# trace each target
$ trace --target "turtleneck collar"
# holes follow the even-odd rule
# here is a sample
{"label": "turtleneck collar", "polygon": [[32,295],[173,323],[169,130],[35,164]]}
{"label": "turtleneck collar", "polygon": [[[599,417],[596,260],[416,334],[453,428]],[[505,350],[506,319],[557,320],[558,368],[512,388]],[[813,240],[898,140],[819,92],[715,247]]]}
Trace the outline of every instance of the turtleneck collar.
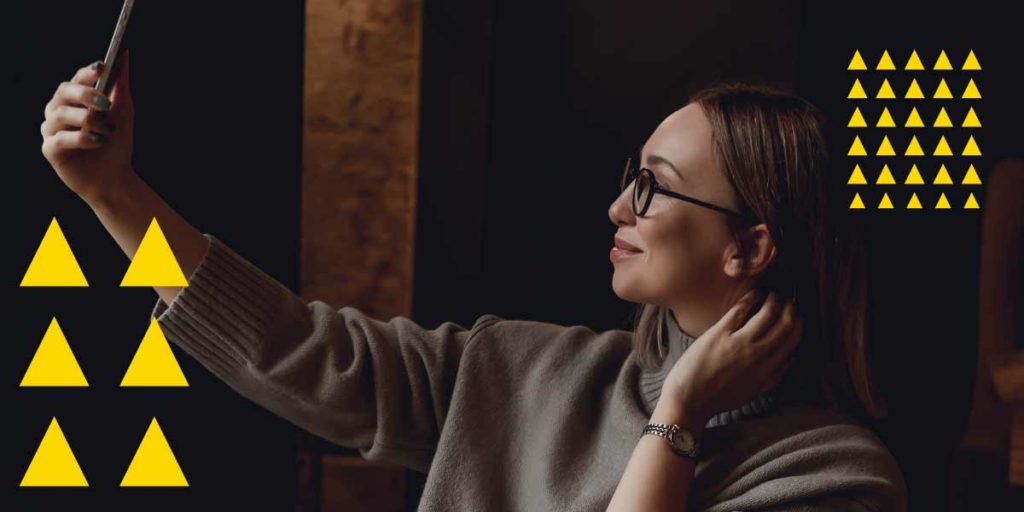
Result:
{"label": "turtleneck collar", "polygon": [[[673,366],[688,348],[695,342],[696,338],[683,331],[679,326],[671,310],[667,310],[662,327],[662,332],[668,335],[662,338],[662,345],[666,350],[666,356],[659,367],[654,369],[642,369],[640,377],[640,391],[645,404],[648,408],[648,413],[652,415],[658,401],[665,378]],[[740,421],[744,418],[768,412],[776,406],[778,401],[775,391],[772,390],[755,398],[735,409],[721,412],[712,417],[707,424],[706,428],[714,427]]]}

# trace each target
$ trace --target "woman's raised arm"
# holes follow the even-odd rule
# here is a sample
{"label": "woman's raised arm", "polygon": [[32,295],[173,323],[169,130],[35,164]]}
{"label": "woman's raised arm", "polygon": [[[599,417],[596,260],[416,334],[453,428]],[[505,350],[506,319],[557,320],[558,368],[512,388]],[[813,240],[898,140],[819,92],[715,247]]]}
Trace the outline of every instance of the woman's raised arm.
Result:
{"label": "woman's raised arm", "polygon": [[[156,218],[185,276],[190,276],[207,250],[207,241],[200,232],[177,213],[135,173],[131,163],[133,144],[133,106],[129,81],[129,58],[126,50],[120,57],[121,65],[109,99],[92,86],[100,75],[100,62],[79,69],[70,81],[62,82],[44,109],[44,120],[40,127],[42,138],[42,152],[63,182],[90,206],[104,226],[129,258],[133,258],[152,219]],[[180,287],[156,287],[157,294],[166,302],[172,301],[179,291]]]}
{"label": "woman's raised arm", "polygon": [[152,310],[168,340],[175,343],[239,393],[305,429],[340,445],[358,449],[367,459],[402,465],[423,472],[428,471],[448,410],[463,350],[475,334],[499,318],[484,314],[469,330],[450,321],[430,331],[406,317],[378,320],[351,306],[337,309],[321,301],[306,302],[217,239],[194,228],[134,173],[131,163],[133,109],[129,90],[127,55],[122,55],[123,63],[109,102],[93,87],[99,68],[83,67],[70,82],[63,82],[45,109],[42,150],[63,182],[87,202],[129,258],[133,257],[152,219],[156,217],[188,281],[186,287],[155,288],[160,297]]}

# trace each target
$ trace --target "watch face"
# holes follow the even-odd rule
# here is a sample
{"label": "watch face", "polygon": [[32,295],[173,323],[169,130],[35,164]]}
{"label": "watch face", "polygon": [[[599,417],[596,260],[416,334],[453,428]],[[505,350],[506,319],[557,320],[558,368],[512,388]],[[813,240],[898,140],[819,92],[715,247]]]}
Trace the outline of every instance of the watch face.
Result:
{"label": "watch face", "polygon": [[678,449],[685,452],[692,452],[694,449],[694,438],[687,430],[678,430],[672,437],[674,446]]}

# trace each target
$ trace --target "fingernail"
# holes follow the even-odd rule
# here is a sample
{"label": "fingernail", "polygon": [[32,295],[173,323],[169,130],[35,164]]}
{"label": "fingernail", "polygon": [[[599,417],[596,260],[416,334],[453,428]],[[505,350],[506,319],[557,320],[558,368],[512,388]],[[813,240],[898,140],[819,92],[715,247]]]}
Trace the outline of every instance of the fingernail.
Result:
{"label": "fingernail", "polygon": [[91,70],[98,70],[103,64],[102,60],[98,60],[90,65]]}
{"label": "fingernail", "polygon": [[110,107],[110,101],[101,95],[96,95],[93,100],[96,105],[100,107],[105,109]]}
{"label": "fingernail", "polygon": [[104,126],[108,131],[114,132],[116,127],[115,126],[114,124],[109,123],[105,123]]}
{"label": "fingernail", "polygon": [[91,136],[92,141],[96,143],[102,143],[106,141],[106,137],[104,135],[100,134],[93,133]]}
{"label": "fingernail", "polygon": [[108,117],[108,113],[104,111],[100,111],[95,114],[96,119],[99,120],[104,120]]}

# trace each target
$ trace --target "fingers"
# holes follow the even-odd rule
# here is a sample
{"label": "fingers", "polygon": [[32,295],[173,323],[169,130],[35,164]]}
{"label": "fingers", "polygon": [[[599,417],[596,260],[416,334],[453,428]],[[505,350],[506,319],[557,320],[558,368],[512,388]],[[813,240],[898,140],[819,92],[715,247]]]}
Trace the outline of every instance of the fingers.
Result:
{"label": "fingers", "polygon": [[57,88],[53,96],[44,109],[45,118],[40,127],[41,134],[45,137],[53,137],[64,131],[73,132],[80,131],[87,132],[79,136],[72,133],[62,135],[51,144],[61,147],[87,147],[93,143],[89,131],[107,135],[115,130],[115,126],[107,121],[111,104],[110,100],[93,86],[103,69],[103,61],[97,61],[89,65],[78,69],[70,81],[62,82]]}
{"label": "fingers", "polygon": [[57,106],[64,104],[68,104],[104,110],[108,110],[111,104],[109,99],[93,87],[88,85],[72,82],[62,82],[58,87],[54,97]]}
{"label": "fingers", "polygon": [[725,314],[720,321],[721,321],[730,333],[741,327],[742,323],[756,303],[759,298],[760,294],[757,289],[751,289],[738,300]]}
{"label": "fingers", "polygon": [[97,111],[69,105],[59,105],[53,109],[41,125],[41,132],[43,136],[51,136],[62,130],[82,129],[99,133],[108,134],[116,130],[114,125],[106,121],[108,114],[104,111]]}
{"label": "fingers", "polygon": [[43,151],[48,154],[54,151],[61,151],[71,149],[77,149],[96,148],[102,146],[104,140],[102,135],[94,134],[87,131],[78,131],[62,130],[51,136],[44,139],[43,146]]}
{"label": "fingers", "polygon": [[794,326],[796,318],[795,303],[791,300],[786,300],[782,306],[781,311],[766,333],[761,336],[750,340],[754,343],[769,348],[775,346],[777,341],[788,334]]}
{"label": "fingers", "polygon": [[772,292],[758,311],[741,327],[735,331],[734,335],[747,340],[756,340],[762,337],[762,333],[766,332],[776,321],[781,313],[782,305],[777,293]]}
{"label": "fingers", "polygon": [[65,105],[81,106],[101,110],[109,110],[111,103],[110,99],[97,90],[91,85],[98,77],[98,70],[93,70],[88,66],[78,70],[72,80],[63,82],[59,85],[54,95],[46,105],[45,112],[47,118],[58,106]]}
{"label": "fingers", "polygon": [[788,358],[802,340],[802,335],[803,321],[799,317],[795,317],[789,330],[781,335],[781,339],[768,342],[769,347],[767,356],[770,360],[771,364],[778,364],[783,359]]}
{"label": "fingers", "polygon": [[71,82],[84,85],[92,86],[99,78],[103,69],[103,61],[96,61],[96,62],[78,69]]}

